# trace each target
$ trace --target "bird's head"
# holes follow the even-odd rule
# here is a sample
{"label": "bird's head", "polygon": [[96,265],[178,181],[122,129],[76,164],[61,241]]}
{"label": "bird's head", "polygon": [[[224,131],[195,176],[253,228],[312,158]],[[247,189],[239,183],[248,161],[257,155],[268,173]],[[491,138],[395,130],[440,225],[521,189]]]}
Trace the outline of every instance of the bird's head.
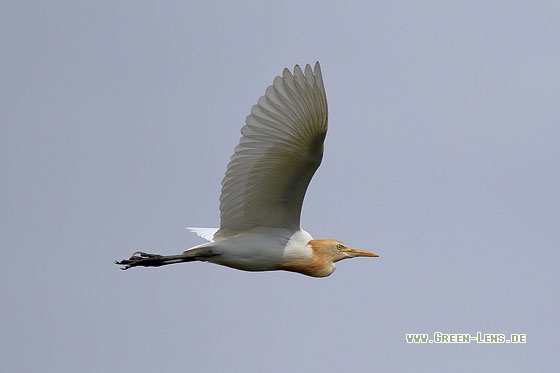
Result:
{"label": "bird's head", "polygon": [[333,239],[318,239],[316,240],[311,240],[309,243],[313,250],[315,255],[322,257],[329,260],[333,263],[344,259],[358,257],[378,257],[379,255],[368,251],[356,249],[348,246],[341,242]]}
{"label": "bird's head", "polygon": [[308,260],[300,261],[291,261],[282,265],[279,269],[284,269],[290,271],[299,272],[309,276],[320,277],[324,277],[329,275],[334,272],[335,268],[334,263],[339,261],[339,260],[361,256],[377,257],[378,255],[368,251],[355,249],[346,245],[339,241],[328,238],[314,240],[308,241],[308,245],[312,250],[312,256]]}

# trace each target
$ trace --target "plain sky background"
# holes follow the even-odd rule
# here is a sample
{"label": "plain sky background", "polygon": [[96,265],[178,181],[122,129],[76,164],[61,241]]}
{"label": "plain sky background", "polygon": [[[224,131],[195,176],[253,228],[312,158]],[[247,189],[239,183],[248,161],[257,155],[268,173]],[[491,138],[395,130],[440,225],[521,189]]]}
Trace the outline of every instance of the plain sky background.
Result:
{"label": "plain sky background", "polygon": [[[3,1],[0,6],[1,198],[0,221],[2,311],[0,345],[2,372],[289,372],[516,371],[557,371],[559,346],[560,146],[560,3],[556,1],[199,1]],[[307,193],[302,219],[303,227],[316,238],[331,237],[380,254],[378,259],[361,258],[339,262],[335,274],[321,280],[287,272],[249,273],[204,263],[122,271],[112,263],[137,250],[173,254],[203,242],[184,226],[216,227],[221,179],[249,109],[283,68],[320,61],[328,97],[330,124],[324,160]],[[405,333],[526,333],[527,344],[406,344]]]}

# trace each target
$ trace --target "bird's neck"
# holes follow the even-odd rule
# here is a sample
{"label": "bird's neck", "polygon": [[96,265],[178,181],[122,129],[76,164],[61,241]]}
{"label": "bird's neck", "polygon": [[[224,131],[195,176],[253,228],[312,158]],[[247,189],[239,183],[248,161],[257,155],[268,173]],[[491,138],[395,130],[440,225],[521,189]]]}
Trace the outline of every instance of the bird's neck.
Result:
{"label": "bird's neck", "polygon": [[310,240],[304,247],[297,251],[302,255],[288,255],[282,263],[278,265],[276,269],[291,271],[314,277],[325,277],[334,272],[335,268],[334,263],[323,255],[313,243],[314,240]]}

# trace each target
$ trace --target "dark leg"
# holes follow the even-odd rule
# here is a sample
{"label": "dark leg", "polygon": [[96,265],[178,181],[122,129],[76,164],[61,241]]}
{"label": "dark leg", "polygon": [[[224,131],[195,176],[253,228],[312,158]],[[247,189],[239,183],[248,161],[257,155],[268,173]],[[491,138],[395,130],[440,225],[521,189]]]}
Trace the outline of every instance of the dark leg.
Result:
{"label": "dark leg", "polygon": [[139,266],[150,267],[157,267],[171,264],[201,260],[205,260],[205,258],[216,255],[208,249],[204,250],[205,251],[195,249],[186,251],[178,255],[165,256],[157,254],[150,254],[142,252],[136,252],[128,259],[124,259],[120,261],[114,261],[115,264],[124,266],[121,269],[125,270],[130,268]]}

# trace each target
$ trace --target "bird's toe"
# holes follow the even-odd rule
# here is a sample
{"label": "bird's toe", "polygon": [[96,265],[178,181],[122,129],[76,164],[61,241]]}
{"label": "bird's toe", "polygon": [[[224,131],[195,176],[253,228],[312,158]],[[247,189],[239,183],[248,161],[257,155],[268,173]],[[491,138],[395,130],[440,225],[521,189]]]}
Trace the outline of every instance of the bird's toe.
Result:
{"label": "bird's toe", "polygon": [[129,259],[124,259],[120,261],[114,261],[115,264],[123,266],[121,269],[124,270],[134,267],[139,266],[149,266],[152,262],[156,261],[162,257],[161,255],[157,254],[151,254],[143,252],[138,251],[133,253]]}
{"label": "bird's toe", "polygon": [[137,260],[151,258],[157,258],[162,256],[158,254],[151,254],[139,251],[138,251],[134,253],[133,254],[129,260]]}

